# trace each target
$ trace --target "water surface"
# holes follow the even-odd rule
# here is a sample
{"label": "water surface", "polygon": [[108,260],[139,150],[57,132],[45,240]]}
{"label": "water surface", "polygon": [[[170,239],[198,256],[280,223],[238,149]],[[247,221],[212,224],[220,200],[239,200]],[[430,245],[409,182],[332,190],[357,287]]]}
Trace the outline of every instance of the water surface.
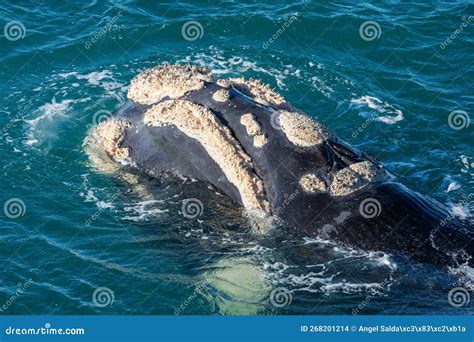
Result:
{"label": "water surface", "polygon": [[[21,216],[1,214],[0,257],[0,303],[9,304],[1,313],[18,314],[472,314],[472,304],[456,307],[448,303],[448,291],[457,286],[472,286],[472,270],[461,266],[450,270],[400,260],[381,251],[364,252],[341,246],[332,241],[278,235],[278,230],[266,236],[254,236],[242,209],[207,185],[187,179],[152,179],[90,156],[86,139],[89,129],[125,102],[129,80],[145,68],[164,62],[187,62],[211,68],[217,77],[243,76],[263,79],[297,107],[310,114],[354,146],[372,153],[407,184],[449,205],[455,215],[469,215],[474,187],[472,127],[449,126],[449,114],[455,110],[473,114],[473,5],[462,2],[423,1],[413,2],[388,1],[383,4],[340,2],[319,4],[308,1],[222,1],[146,1],[70,1],[66,4],[40,1],[0,4],[2,26],[15,21],[19,32],[12,31],[0,37],[0,94],[3,101],[0,110],[2,177],[1,203],[17,198]],[[202,214],[195,218],[183,217],[182,202],[195,197],[203,202]],[[359,30],[368,20],[372,26],[372,33]],[[447,41],[460,26],[463,30]]]}

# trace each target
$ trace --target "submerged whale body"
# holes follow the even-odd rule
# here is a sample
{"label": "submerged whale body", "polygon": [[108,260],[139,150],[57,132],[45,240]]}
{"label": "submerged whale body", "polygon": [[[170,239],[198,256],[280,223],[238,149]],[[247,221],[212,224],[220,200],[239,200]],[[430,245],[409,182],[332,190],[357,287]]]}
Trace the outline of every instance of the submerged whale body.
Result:
{"label": "submerged whale body", "polygon": [[418,261],[446,265],[472,264],[474,249],[472,224],[451,215],[443,205],[404,186],[376,160],[346,144],[319,123],[287,103],[284,98],[259,81],[240,78],[214,80],[211,74],[204,68],[165,64],[146,70],[132,80],[128,93],[129,101],[118,110],[112,118],[99,124],[94,133],[109,156],[117,162],[124,162],[157,177],[164,172],[193,178],[210,183],[241,205],[253,215],[272,218],[278,225],[298,232],[335,240],[348,245],[371,251],[382,251],[408,257]]}

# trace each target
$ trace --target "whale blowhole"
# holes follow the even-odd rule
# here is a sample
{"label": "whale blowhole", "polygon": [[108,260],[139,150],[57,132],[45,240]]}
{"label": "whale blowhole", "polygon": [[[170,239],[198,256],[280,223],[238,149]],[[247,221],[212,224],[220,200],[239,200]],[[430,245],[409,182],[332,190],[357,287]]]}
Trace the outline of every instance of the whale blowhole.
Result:
{"label": "whale blowhole", "polygon": [[245,95],[253,99],[257,103],[267,106],[272,106],[278,108],[282,107],[287,105],[286,100],[279,94],[270,88],[270,86],[261,82],[260,80],[254,79],[247,80],[241,77],[242,78],[232,78],[224,80],[218,80],[218,84],[224,87],[233,87]]}

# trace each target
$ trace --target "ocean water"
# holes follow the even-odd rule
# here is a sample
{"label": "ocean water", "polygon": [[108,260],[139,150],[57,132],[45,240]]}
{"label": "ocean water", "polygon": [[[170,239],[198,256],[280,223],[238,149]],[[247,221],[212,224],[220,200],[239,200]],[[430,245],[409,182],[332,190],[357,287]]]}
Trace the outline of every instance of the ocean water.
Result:
{"label": "ocean water", "polygon": [[[0,214],[0,309],[2,314],[464,314],[472,314],[472,303],[465,303],[473,284],[473,271],[467,267],[449,269],[402,261],[381,251],[358,251],[331,241],[278,235],[278,230],[263,236],[254,235],[242,209],[207,185],[188,179],[152,179],[103,159],[87,139],[89,130],[125,102],[129,80],[145,68],[164,62],[183,62],[210,67],[217,77],[242,76],[263,79],[297,107],[310,114],[354,146],[371,153],[402,178],[404,183],[447,204],[455,215],[470,216],[474,186],[473,127],[468,118],[474,116],[474,44],[474,5],[460,1],[388,1],[381,3],[343,1],[318,3],[311,1],[145,1],[69,1],[63,4],[51,1],[1,2],[0,71],[1,183],[0,203],[4,209]],[[200,198],[202,203],[195,218],[186,217],[182,211],[183,199]],[[450,290],[464,288],[457,302],[448,299]]]}

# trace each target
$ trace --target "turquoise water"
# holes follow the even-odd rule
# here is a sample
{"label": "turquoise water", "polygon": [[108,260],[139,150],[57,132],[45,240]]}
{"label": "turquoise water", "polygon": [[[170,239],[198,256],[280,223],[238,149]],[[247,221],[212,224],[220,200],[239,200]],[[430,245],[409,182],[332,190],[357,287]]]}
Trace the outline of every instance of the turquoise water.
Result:
{"label": "turquoise water", "polygon": [[[473,270],[461,267],[449,270],[412,263],[403,263],[382,251],[361,252],[326,241],[277,235],[255,236],[241,209],[213,189],[192,180],[151,179],[101,160],[87,142],[88,130],[126,101],[126,89],[132,77],[144,69],[162,62],[187,62],[210,67],[218,76],[241,76],[259,78],[270,84],[296,106],[315,117],[351,144],[374,155],[408,184],[450,206],[456,215],[469,215],[474,187],[472,126],[466,118],[473,115],[474,91],[473,41],[474,5],[461,2],[422,1],[409,3],[398,1],[375,4],[344,2],[318,4],[310,1],[265,2],[259,1],[128,2],[71,1],[62,5],[39,1],[25,1],[20,4],[1,2],[0,67],[2,105],[0,109],[2,177],[1,205],[8,204],[1,216],[0,261],[2,268],[0,292],[1,313],[14,314],[352,314],[360,304],[359,314],[472,314],[472,304],[456,307],[449,304],[448,293],[453,287],[472,287]],[[182,200],[191,197],[204,199],[202,216],[191,220],[181,215]]]}

